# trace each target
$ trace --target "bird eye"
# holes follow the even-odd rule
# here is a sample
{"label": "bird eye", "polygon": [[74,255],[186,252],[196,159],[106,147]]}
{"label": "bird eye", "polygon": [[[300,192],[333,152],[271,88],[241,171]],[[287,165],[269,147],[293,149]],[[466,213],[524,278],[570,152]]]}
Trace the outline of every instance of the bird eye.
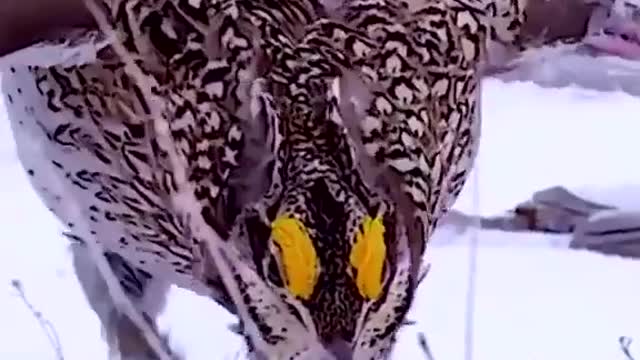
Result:
{"label": "bird eye", "polygon": [[301,298],[307,300],[311,297],[318,279],[319,267],[317,254],[307,230],[303,223],[299,220],[293,217],[285,216],[279,216],[271,225],[271,237],[274,244],[278,247],[281,272],[284,276],[284,280],[288,289],[293,295]]}
{"label": "bird eye", "polygon": [[350,262],[352,267],[356,270],[355,279],[358,290],[363,297],[371,300],[376,299],[380,296],[386,276],[388,276],[385,271],[386,255],[386,245],[384,239],[384,234],[385,228],[381,217],[371,218],[370,216],[366,216],[363,221],[362,228],[356,235],[355,242],[350,254]]}

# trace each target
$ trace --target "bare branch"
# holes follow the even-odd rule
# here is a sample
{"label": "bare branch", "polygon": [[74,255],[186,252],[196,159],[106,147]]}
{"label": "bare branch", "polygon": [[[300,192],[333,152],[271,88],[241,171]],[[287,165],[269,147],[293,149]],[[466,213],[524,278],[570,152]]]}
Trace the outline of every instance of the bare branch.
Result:
{"label": "bare branch", "polygon": [[[481,229],[480,217],[476,218],[474,229],[470,236],[469,263],[467,290],[465,301],[465,331],[464,338],[465,360],[473,360],[474,348],[475,309],[478,253],[479,239],[479,233]],[[474,183],[473,190],[473,205],[475,213],[479,215],[480,209],[479,178],[479,167],[478,160],[476,160],[476,165],[474,170],[472,179]]]}
{"label": "bare branch", "polygon": [[635,360],[635,359],[632,355],[630,349],[631,344],[633,340],[630,338],[625,336],[621,336],[618,340],[619,343],[622,351],[628,360]]}
{"label": "bare branch", "polygon": [[435,360],[435,359],[429,347],[426,336],[422,331],[418,335],[418,342],[421,349],[424,355],[426,360]]}
{"label": "bare branch", "polygon": [[41,312],[36,309],[27,298],[20,280],[16,279],[11,281],[12,287],[17,291],[18,295],[37,321],[42,330],[45,334],[48,340],[52,346],[56,355],[56,360],[64,360],[63,350],[57,333],[53,325],[43,316]]}

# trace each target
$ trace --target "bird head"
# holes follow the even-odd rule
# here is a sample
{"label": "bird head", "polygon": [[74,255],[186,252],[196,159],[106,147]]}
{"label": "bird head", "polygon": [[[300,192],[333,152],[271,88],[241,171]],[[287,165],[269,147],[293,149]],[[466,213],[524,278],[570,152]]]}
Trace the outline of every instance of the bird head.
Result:
{"label": "bird head", "polygon": [[[337,359],[367,358],[387,358],[394,343],[396,332],[404,320],[412,301],[416,283],[412,266],[405,221],[393,202],[368,185],[360,171],[343,127],[333,122],[328,121],[314,127],[313,135],[306,139],[289,136],[282,142],[273,172],[271,189],[260,199],[244,209],[235,222],[232,238],[243,254],[250,254],[244,261],[252,271],[238,272],[235,278],[242,290],[242,302],[250,310],[249,319],[241,319],[248,339],[265,339],[269,353],[265,356],[292,356],[315,343]],[[248,321],[256,326],[245,326]]]}

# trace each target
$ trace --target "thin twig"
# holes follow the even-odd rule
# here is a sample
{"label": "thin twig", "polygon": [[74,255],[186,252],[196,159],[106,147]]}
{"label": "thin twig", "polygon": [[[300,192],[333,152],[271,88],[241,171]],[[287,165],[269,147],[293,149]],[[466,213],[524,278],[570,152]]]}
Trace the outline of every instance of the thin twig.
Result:
{"label": "thin twig", "polygon": [[622,351],[628,360],[635,360],[635,359],[631,353],[630,349],[631,343],[634,341],[630,338],[625,336],[621,336],[618,340],[619,343]]}
{"label": "thin twig", "polygon": [[430,349],[426,336],[422,331],[418,335],[418,342],[421,349],[424,355],[426,360],[435,360],[435,359]]}
{"label": "thin twig", "polygon": [[44,332],[48,340],[52,346],[56,355],[56,360],[64,360],[64,356],[61,343],[60,342],[59,337],[55,328],[35,307],[28,299],[25,293],[24,289],[20,280],[15,279],[11,281],[12,287],[17,291],[18,295],[29,310],[36,319],[43,332]]}
{"label": "thin twig", "polygon": [[[476,292],[477,270],[477,265],[479,238],[479,233],[481,229],[481,224],[480,217],[476,217],[475,228],[470,237],[469,262],[469,266],[465,310],[465,335],[464,339],[465,353],[464,360],[472,360],[474,347],[474,328],[475,302]],[[480,198],[479,191],[479,181],[478,160],[477,158],[473,176],[474,187],[473,192],[473,204],[474,210],[478,215]]]}

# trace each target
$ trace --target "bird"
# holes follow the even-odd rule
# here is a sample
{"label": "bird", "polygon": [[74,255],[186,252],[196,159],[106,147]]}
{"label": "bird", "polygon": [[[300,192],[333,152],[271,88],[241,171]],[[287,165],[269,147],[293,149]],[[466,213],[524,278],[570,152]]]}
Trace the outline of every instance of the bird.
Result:
{"label": "bird", "polygon": [[[515,0],[285,0],[90,0],[97,26],[65,31],[7,56],[2,88],[19,159],[42,202],[67,226],[75,271],[92,308],[98,314],[111,347],[125,359],[157,358],[150,345],[108,296],[107,286],[91,253],[91,244],[98,244],[128,298],[151,324],[163,308],[167,290],[172,283],[210,298],[240,319],[238,328],[254,358],[388,359],[414,299],[421,278],[422,258],[432,232],[458,196],[473,165],[480,139],[480,83],[489,41],[520,51],[540,45],[522,34],[528,19],[526,2]],[[27,57],[28,50],[55,51],[53,57]]]}

